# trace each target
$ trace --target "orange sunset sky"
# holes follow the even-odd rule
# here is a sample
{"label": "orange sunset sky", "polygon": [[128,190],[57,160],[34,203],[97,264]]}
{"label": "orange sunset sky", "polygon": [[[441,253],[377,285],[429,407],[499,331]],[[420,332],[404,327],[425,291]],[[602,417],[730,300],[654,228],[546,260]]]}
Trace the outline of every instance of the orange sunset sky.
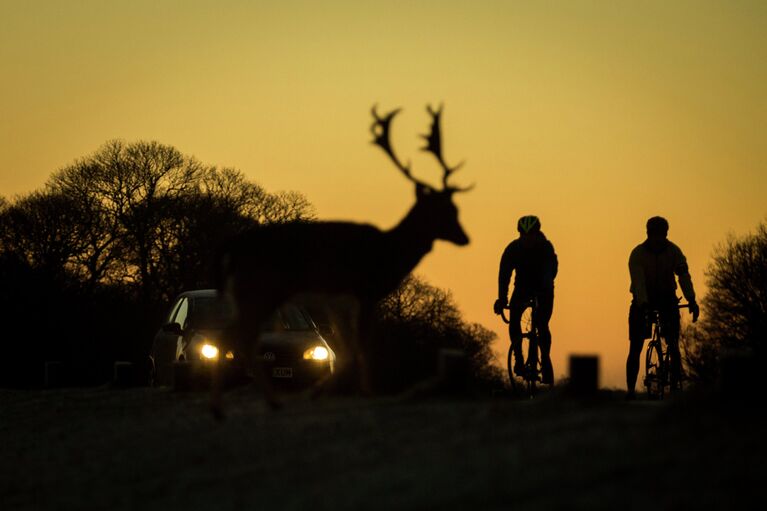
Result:
{"label": "orange sunset sky", "polygon": [[715,245],[731,233],[742,236],[767,217],[767,1],[575,1],[220,1],[0,1],[0,195],[9,199],[41,187],[52,172],[94,151],[109,138],[159,140],[207,163],[238,168],[270,191],[297,190],[307,195],[321,219],[346,219],[391,228],[415,200],[412,187],[369,140],[370,106],[405,108],[393,125],[394,146],[419,178],[437,184],[441,173],[432,159],[417,150],[428,125],[425,103],[446,103],[443,123],[445,155],[449,163],[467,160],[454,182],[477,187],[457,196],[462,222],[473,242],[462,249],[440,242],[416,270],[431,283],[451,290],[466,318],[499,332],[499,351],[506,351],[506,332],[492,311],[500,252],[516,234],[516,220],[521,214],[537,213],[561,260],[552,326],[555,373],[563,376],[570,353],[599,353],[603,386],[623,387],[629,301],[627,260],[630,250],[644,239],[644,222],[650,215],[665,215],[671,223],[669,237],[686,252],[698,295],[705,294],[704,271]]}

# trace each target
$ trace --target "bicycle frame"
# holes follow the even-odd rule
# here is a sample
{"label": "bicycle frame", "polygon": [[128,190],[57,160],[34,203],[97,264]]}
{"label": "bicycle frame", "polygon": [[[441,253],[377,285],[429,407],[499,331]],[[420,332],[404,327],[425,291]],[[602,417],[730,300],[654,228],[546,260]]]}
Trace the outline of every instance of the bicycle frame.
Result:
{"label": "bicycle frame", "polygon": [[[528,394],[532,399],[536,391],[537,382],[541,380],[541,356],[538,341],[538,333],[533,319],[536,315],[538,303],[536,298],[531,298],[525,304],[523,311],[523,319],[525,309],[530,309],[530,324],[520,328],[522,332],[521,342],[528,339],[528,348],[525,363],[525,369],[522,378],[526,383]],[[512,357],[514,349],[514,345],[510,343],[507,359],[507,368],[512,389],[516,388],[515,378],[512,369]],[[510,324],[510,318],[507,318],[505,312],[509,310],[509,306],[502,308],[501,315],[502,319],[506,324]]]}
{"label": "bicycle frame", "polygon": [[[663,399],[666,392],[666,387],[671,387],[671,368],[670,351],[662,331],[661,312],[657,310],[651,310],[651,322],[652,334],[646,350],[645,359],[645,377],[644,381],[648,396],[657,399]],[[689,308],[689,304],[678,304],[678,309]],[[681,381],[676,383],[681,386]]]}

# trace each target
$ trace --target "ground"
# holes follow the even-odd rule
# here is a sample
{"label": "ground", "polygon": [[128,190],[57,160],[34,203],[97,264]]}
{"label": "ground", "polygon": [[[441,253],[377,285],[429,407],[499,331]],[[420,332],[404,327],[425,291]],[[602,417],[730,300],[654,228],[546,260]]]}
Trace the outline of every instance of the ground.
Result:
{"label": "ground", "polygon": [[532,400],[513,400],[503,396],[448,396],[424,398],[293,398],[278,412],[269,411],[250,387],[231,390],[226,395],[227,420],[216,422],[207,411],[207,395],[149,388],[115,389],[106,386],[97,388],[23,391],[0,389],[0,510],[109,510],[384,509],[730,509],[754,499],[764,502],[761,485],[767,478],[766,448],[762,438],[767,421],[750,405],[728,402],[716,393],[692,393],[664,402],[624,400],[622,393],[605,391],[590,400],[576,399],[556,390]]}

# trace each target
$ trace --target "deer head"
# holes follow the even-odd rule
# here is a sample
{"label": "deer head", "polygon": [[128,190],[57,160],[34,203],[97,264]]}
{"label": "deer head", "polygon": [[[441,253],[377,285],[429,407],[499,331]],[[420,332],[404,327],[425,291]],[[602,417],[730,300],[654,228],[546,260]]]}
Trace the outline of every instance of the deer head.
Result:
{"label": "deer head", "polygon": [[398,169],[416,186],[416,203],[411,212],[418,217],[424,233],[438,239],[449,241],[460,246],[468,244],[469,240],[458,220],[458,210],[452,199],[453,193],[469,191],[472,187],[460,188],[448,184],[449,176],[462,166],[464,162],[452,167],[446,164],[442,152],[440,121],[442,108],[435,110],[427,105],[427,111],[432,118],[431,131],[426,135],[422,135],[427,145],[421,149],[434,155],[443,171],[442,189],[438,189],[412,176],[410,162],[405,166],[398,158],[390,144],[390,124],[400,109],[393,110],[380,117],[375,105],[371,110],[374,120],[371,129],[374,138],[372,143],[381,147]]}

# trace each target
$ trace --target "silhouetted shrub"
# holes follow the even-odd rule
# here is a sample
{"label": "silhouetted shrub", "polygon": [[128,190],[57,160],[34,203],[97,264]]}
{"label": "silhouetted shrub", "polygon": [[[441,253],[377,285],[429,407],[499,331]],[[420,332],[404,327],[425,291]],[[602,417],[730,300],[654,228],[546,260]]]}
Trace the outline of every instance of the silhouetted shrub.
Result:
{"label": "silhouetted shrub", "polygon": [[738,238],[732,236],[715,249],[713,260],[706,271],[708,291],[702,301],[703,309],[700,321],[686,332],[683,341],[685,347],[687,368],[692,377],[703,382],[712,382],[717,378],[722,354],[728,350],[746,350],[752,353],[760,364],[764,362],[767,343],[767,224],[761,222],[755,233]]}
{"label": "silhouetted shrub", "polygon": [[411,275],[392,293],[379,303],[374,328],[374,341],[370,347],[370,364],[375,388],[384,392],[394,392],[401,391],[436,373],[439,351],[443,349],[457,349],[464,352],[469,363],[470,383],[475,387],[500,387],[501,373],[494,365],[491,345],[496,336],[493,332],[478,324],[465,322],[450,292],[430,285],[421,278]]}

